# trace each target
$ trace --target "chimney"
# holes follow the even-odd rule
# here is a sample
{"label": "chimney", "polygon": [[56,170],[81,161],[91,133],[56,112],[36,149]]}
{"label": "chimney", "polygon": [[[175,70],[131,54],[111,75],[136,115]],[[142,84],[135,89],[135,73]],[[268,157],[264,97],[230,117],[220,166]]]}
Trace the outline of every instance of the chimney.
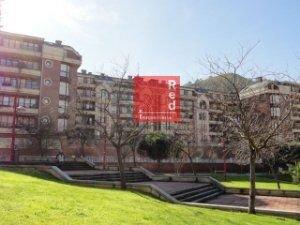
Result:
{"label": "chimney", "polygon": [[258,77],[256,78],[257,82],[263,82],[263,77]]}
{"label": "chimney", "polygon": [[60,40],[56,40],[55,43],[56,45],[61,46],[62,45],[62,41]]}
{"label": "chimney", "polygon": [[86,74],[87,70],[86,72],[86,69],[82,69],[81,72],[82,74]]}

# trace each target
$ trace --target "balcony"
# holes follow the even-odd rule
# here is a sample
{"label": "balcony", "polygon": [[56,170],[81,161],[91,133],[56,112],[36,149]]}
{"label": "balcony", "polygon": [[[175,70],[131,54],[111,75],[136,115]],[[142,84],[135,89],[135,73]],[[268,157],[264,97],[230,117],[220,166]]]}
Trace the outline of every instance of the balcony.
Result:
{"label": "balcony", "polygon": [[0,65],[0,72],[5,72],[18,74],[19,73],[35,76],[41,76],[41,71],[39,70],[29,69],[25,68],[19,69],[18,67],[8,66]]}
{"label": "balcony", "polygon": [[79,87],[90,88],[94,89],[96,86],[96,84],[94,83],[88,83],[78,82],[77,86]]}
{"label": "balcony", "polygon": [[94,110],[82,109],[78,109],[79,112],[85,115],[96,115],[97,113],[95,110],[94,108]]}
{"label": "balcony", "polygon": [[292,115],[291,118],[291,120],[298,121],[300,120],[300,115]]}
{"label": "balcony", "polygon": [[41,51],[37,51],[25,49],[19,48],[12,48],[5,46],[0,46],[0,52],[8,53],[11,54],[27,56],[36,57],[41,57],[42,55]]}
{"label": "balcony", "polygon": [[209,111],[217,113],[222,113],[223,112],[222,108],[218,107],[209,107]]}
{"label": "balcony", "polygon": [[212,124],[222,124],[223,122],[219,120],[210,119],[209,123]]}
{"label": "balcony", "polygon": [[41,71],[40,70],[30,69],[23,68],[22,70],[21,68],[21,73],[24,74],[35,76],[41,76]]}
{"label": "balcony", "polygon": [[1,92],[3,92],[8,93],[6,92],[13,93],[17,92],[20,94],[39,95],[40,94],[40,90],[39,89],[35,89],[21,88],[18,89],[18,88],[11,86],[1,86],[0,91]]}
{"label": "balcony", "polygon": [[[18,111],[18,114],[30,114],[30,115],[32,114],[37,115],[38,113],[38,109],[36,108],[25,108],[23,109]],[[3,113],[13,113],[13,107],[1,106],[0,108],[0,112]]]}
{"label": "balcony", "polygon": [[296,127],[292,129],[292,132],[295,133],[300,133],[300,127]]}
{"label": "balcony", "polygon": [[63,61],[71,64],[81,65],[81,60],[77,59],[74,59],[69,57],[65,57],[64,56]]}

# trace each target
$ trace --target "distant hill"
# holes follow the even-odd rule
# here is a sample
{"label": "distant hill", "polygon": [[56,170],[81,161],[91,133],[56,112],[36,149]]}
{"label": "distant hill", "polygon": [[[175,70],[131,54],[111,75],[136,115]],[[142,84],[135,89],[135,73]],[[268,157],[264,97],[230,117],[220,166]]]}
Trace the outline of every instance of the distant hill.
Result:
{"label": "distant hill", "polygon": [[[185,86],[193,87],[194,88],[200,88],[209,90],[214,91],[226,92],[231,91],[232,87],[228,81],[223,77],[219,76],[211,76],[206,79],[198,79],[194,82],[188,82]],[[239,89],[241,89],[246,86],[255,83],[250,79],[246,78],[237,74],[225,74],[226,78],[232,81],[238,85]]]}

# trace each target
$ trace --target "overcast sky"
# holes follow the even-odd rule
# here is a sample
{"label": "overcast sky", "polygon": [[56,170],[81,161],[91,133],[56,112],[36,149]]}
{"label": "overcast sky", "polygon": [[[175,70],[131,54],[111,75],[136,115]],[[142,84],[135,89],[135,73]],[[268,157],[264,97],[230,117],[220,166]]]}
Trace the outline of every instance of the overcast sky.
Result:
{"label": "overcast sky", "polygon": [[199,78],[205,77],[197,62],[201,58],[207,54],[217,56],[236,53],[240,43],[246,47],[260,41],[251,58],[252,62],[264,68],[273,70],[288,71],[295,79],[299,78],[300,64],[300,1],[270,0],[244,1],[197,0],[83,0],[5,0],[2,4],[2,18],[3,30],[43,37],[49,41],[62,40],[65,44],[73,46],[83,57],[83,63],[82,68],[92,72],[109,72],[112,62],[118,62],[126,55],[130,55],[131,71],[143,75],[151,74],[164,75],[180,75],[182,83]]}

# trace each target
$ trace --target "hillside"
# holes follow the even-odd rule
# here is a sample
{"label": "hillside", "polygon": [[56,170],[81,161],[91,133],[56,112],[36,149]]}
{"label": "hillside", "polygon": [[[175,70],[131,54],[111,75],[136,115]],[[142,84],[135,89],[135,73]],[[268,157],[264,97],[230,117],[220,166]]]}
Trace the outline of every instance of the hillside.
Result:
{"label": "hillside", "polygon": [[[186,86],[205,89],[213,91],[227,92],[231,90],[233,88],[232,87],[228,81],[223,77],[219,76],[211,76],[206,79],[198,79],[194,82],[190,82],[186,84]],[[239,89],[241,89],[246,86],[255,83],[250,79],[246,78],[237,74],[225,74],[226,78],[232,81],[238,85]]]}

